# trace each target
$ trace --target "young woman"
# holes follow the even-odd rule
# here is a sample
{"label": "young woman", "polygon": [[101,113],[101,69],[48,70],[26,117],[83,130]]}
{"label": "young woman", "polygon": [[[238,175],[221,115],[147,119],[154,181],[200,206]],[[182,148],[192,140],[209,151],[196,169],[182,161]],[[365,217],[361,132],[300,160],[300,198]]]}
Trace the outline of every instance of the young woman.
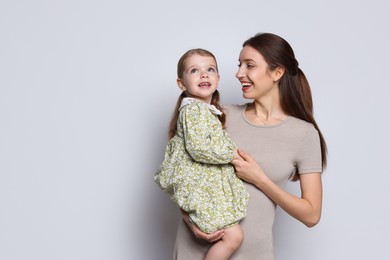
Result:
{"label": "young woman", "polygon": [[[227,131],[238,147],[238,156],[232,161],[238,176],[246,182],[246,187],[251,196],[246,217],[241,223],[246,237],[239,249],[230,259],[235,260],[248,260],[255,259],[274,260],[272,229],[277,205],[310,228],[314,226],[320,221],[322,203],[322,189],[321,174],[326,164],[326,143],[313,116],[313,107],[310,86],[295,57],[293,50],[287,41],[273,33],[258,34],[244,42],[239,58],[239,68],[236,76],[240,82],[244,98],[254,100],[248,104],[226,106],[224,110],[227,118]],[[179,226],[173,259],[202,259],[210,245],[201,241],[218,241],[225,236],[222,230],[207,234],[192,226],[185,224],[187,216],[183,213],[183,220]],[[289,179],[300,182],[301,195],[297,197],[285,191],[284,187]]]}

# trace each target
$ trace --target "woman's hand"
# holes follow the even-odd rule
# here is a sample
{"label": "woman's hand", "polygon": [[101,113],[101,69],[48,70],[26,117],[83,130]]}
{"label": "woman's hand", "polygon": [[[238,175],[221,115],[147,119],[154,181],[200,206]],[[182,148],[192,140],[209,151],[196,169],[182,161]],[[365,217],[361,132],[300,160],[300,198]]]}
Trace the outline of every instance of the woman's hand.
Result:
{"label": "woman's hand", "polygon": [[260,166],[253,157],[252,157],[241,149],[237,149],[237,155],[231,162],[233,165],[236,171],[237,176],[245,181],[256,185],[262,178],[266,177],[263,171]]}
{"label": "woman's hand", "polygon": [[224,230],[222,229],[209,234],[207,233],[202,232],[194,223],[190,221],[188,213],[181,209],[181,214],[182,212],[183,219],[187,224],[193,233],[196,238],[204,239],[205,240],[209,242],[214,242],[220,240],[224,235]]}

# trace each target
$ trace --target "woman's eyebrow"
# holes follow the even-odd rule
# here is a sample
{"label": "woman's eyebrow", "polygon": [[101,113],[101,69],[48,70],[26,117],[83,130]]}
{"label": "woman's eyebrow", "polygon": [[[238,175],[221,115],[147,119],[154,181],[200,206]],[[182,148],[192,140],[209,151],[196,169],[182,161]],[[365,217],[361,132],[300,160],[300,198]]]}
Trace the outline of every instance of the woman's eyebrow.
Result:
{"label": "woman's eyebrow", "polygon": [[239,62],[254,62],[254,60],[249,58],[241,60],[239,58]]}

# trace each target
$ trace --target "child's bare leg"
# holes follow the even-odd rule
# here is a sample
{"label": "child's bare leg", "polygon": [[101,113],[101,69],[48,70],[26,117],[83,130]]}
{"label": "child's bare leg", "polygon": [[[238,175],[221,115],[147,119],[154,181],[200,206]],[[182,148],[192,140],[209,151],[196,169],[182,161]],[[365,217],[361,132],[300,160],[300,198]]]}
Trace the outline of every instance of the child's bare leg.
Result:
{"label": "child's bare leg", "polygon": [[229,227],[224,230],[224,236],[211,247],[208,252],[204,260],[228,260],[231,255],[239,248],[242,242],[244,237],[243,232],[240,225],[236,223],[236,225]]}

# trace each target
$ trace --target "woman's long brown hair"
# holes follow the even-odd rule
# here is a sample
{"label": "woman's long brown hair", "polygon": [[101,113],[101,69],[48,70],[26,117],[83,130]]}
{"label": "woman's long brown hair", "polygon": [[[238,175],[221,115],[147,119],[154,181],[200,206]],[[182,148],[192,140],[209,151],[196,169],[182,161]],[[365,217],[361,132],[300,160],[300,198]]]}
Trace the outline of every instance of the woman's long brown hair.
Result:
{"label": "woman's long brown hair", "polygon": [[[299,64],[295,57],[293,50],[289,43],[279,36],[269,33],[259,33],[245,41],[242,47],[249,46],[257,50],[264,58],[268,65],[270,70],[272,71],[279,67],[285,68],[285,72],[279,83],[281,104],[282,108],[286,114],[293,116],[306,121],[314,125],[319,134],[322,156],[322,168],[325,169],[327,162],[327,146],[324,138],[314,118],[313,109],[313,104],[310,86],[308,81],[303,71],[299,68]],[[299,174],[295,174],[291,179],[295,181],[299,179]]]}
{"label": "woman's long brown hair", "polygon": [[[192,49],[183,54],[179,60],[177,66],[177,76],[180,80],[182,78],[186,67],[185,63],[188,58],[195,54],[203,56],[207,56],[212,57],[217,65],[216,57],[210,52],[204,49],[198,48],[196,49]],[[168,133],[168,138],[170,139],[174,137],[177,131],[177,122],[179,115],[179,109],[182,101],[184,97],[188,97],[185,91],[183,91],[178,98],[170,123]],[[211,104],[218,108],[218,109],[222,111],[220,103],[220,95],[217,89],[212,96]],[[224,128],[226,119],[225,114],[224,114],[218,116],[218,118]],[[218,65],[217,68],[218,71]]]}

